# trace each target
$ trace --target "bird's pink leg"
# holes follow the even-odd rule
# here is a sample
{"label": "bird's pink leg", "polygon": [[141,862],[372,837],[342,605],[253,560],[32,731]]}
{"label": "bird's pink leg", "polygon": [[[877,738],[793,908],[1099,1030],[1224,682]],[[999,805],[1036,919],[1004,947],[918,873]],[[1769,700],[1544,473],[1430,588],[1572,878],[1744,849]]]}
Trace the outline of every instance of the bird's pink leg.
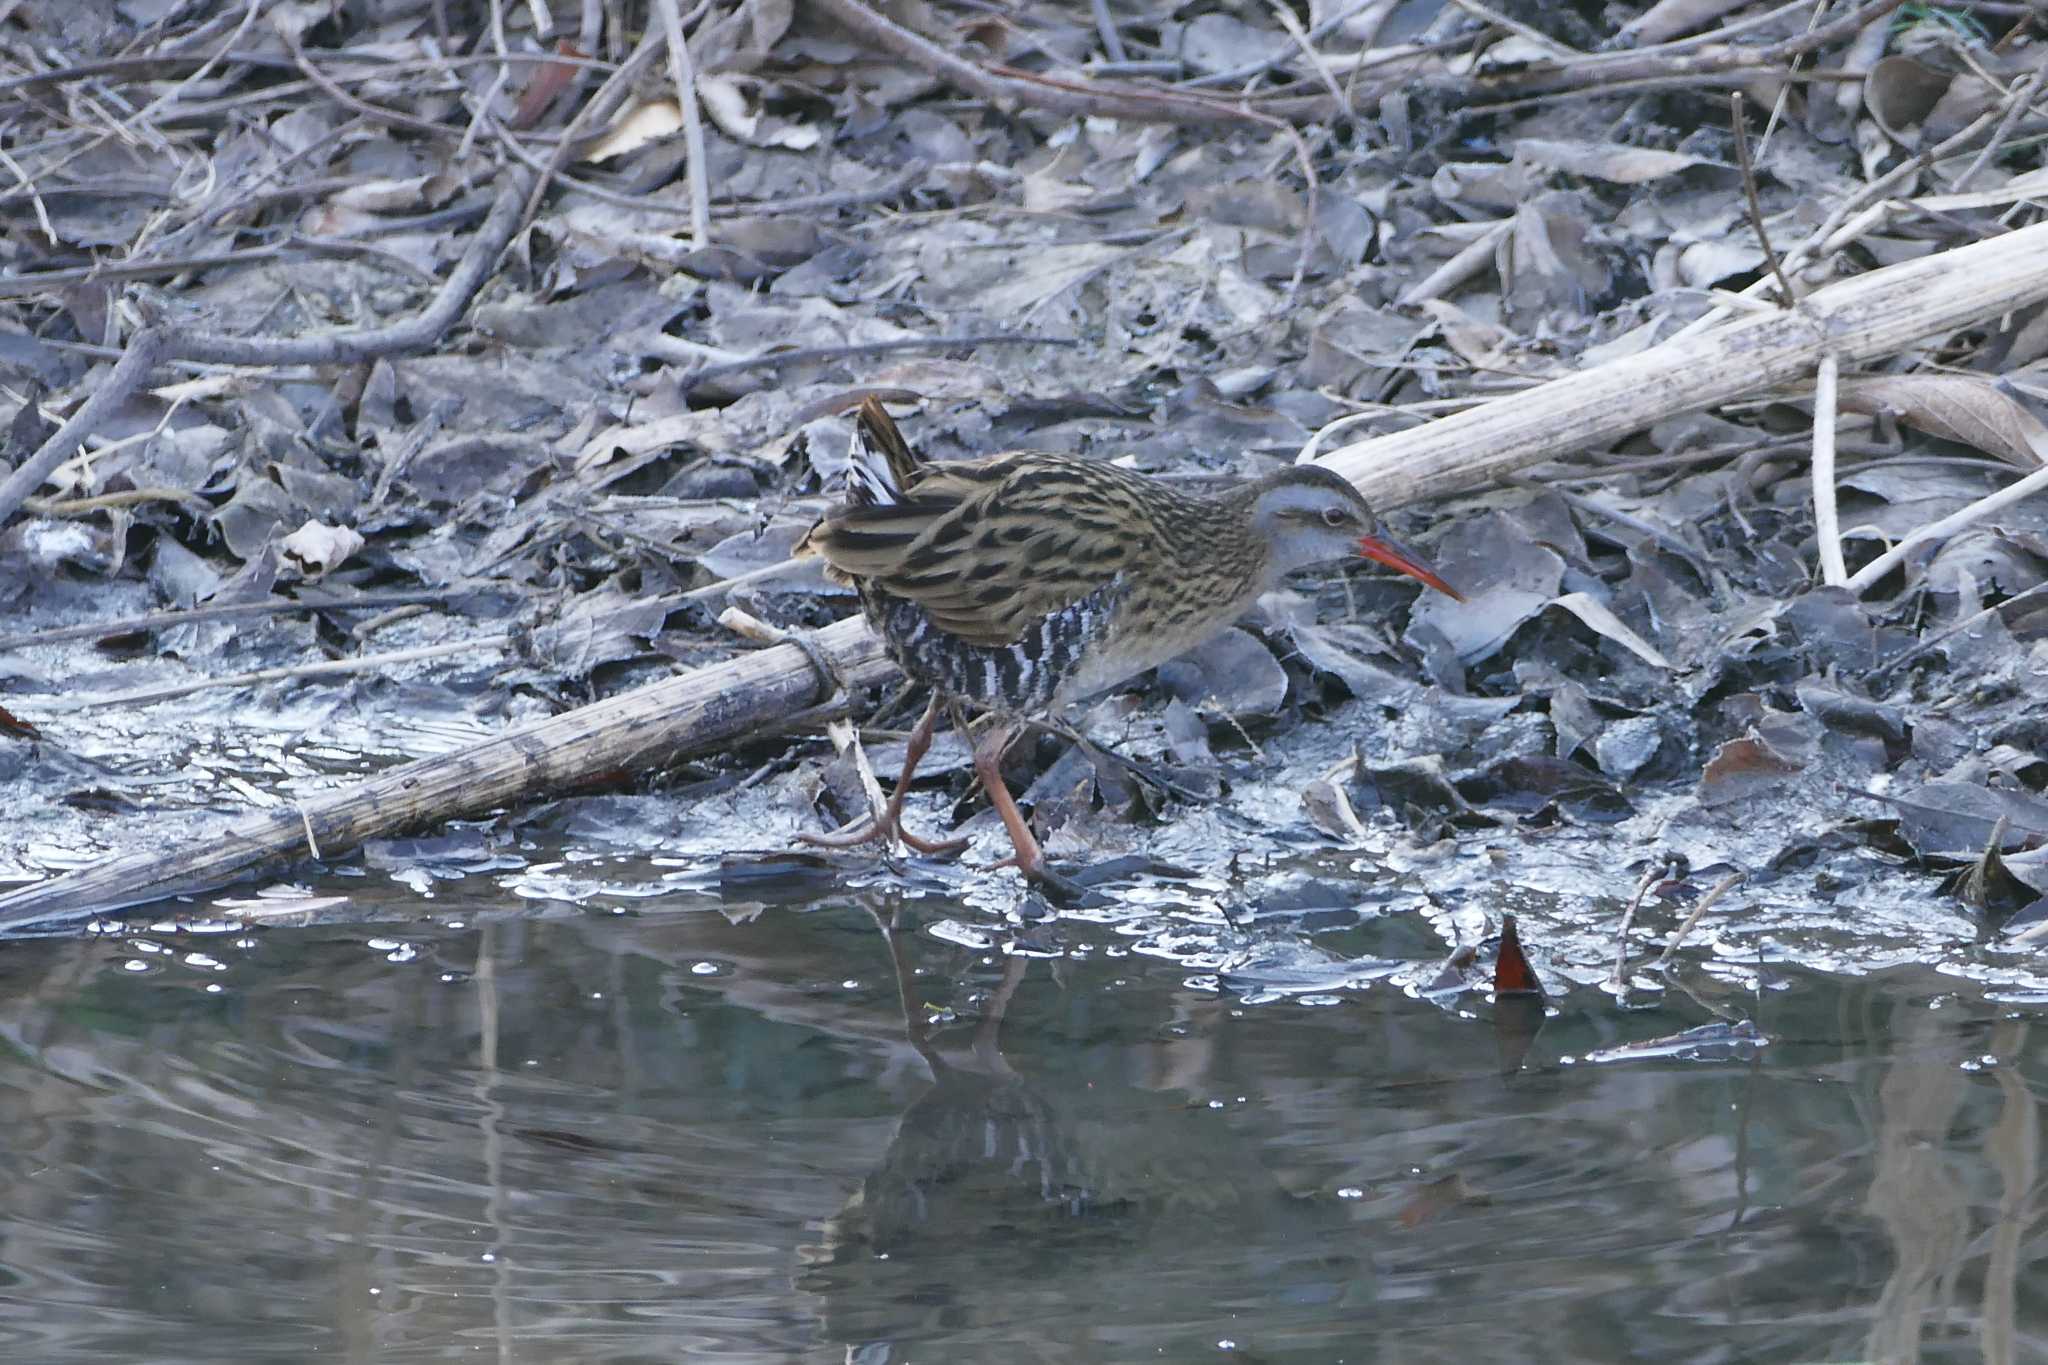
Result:
{"label": "bird's pink leg", "polygon": [[901,820],[902,807],[916,769],[928,751],[934,735],[940,702],[936,694],[907,739],[904,765],[884,811],[878,816],[871,814],[840,831],[827,835],[801,833],[797,836],[802,842],[816,846],[843,848],[895,838],[918,853],[934,856],[957,853],[970,843],[968,839],[928,840],[913,834],[903,827]]}
{"label": "bird's pink leg", "polygon": [[987,870],[1015,867],[1029,879],[1040,880],[1045,876],[1045,862],[1042,850],[1011,795],[1001,774],[1001,761],[1004,750],[1016,732],[1016,726],[998,723],[976,748],[974,761],[977,774],[992,804],[1001,818],[1016,850],[1014,856],[991,865]]}

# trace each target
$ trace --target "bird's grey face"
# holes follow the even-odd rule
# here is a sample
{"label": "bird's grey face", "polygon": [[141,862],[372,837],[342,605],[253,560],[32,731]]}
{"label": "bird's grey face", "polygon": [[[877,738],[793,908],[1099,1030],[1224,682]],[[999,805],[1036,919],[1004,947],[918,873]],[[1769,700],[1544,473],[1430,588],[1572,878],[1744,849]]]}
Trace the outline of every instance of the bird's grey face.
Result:
{"label": "bird's grey face", "polygon": [[1254,502],[1253,523],[1269,544],[1274,575],[1359,554],[1399,571],[1455,598],[1459,596],[1424,560],[1386,536],[1362,496],[1347,482],[1329,470],[1311,465],[1291,467],[1270,479]]}

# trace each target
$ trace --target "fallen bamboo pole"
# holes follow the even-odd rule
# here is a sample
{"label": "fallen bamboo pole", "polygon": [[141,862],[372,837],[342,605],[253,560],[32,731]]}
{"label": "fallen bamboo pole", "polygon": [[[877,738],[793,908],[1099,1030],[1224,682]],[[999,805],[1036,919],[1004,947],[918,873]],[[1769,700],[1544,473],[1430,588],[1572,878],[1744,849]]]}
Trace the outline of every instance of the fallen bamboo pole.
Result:
{"label": "fallen bamboo pole", "polygon": [[1671,416],[1761,394],[1813,374],[1823,353],[1833,352],[1845,366],[1895,354],[1916,341],[1990,320],[2048,298],[2048,223],[1870,272],[1814,291],[1796,308],[1760,313],[1404,431],[1335,448],[1321,458],[1378,503],[1396,504],[1433,498],[1490,483],[1533,463],[1605,444]]}
{"label": "fallen bamboo pole", "polygon": [[[1912,343],[2048,299],[2048,223],[1870,273],[1814,292],[1796,310],[1762,313],[1397,434],[1341,447],[1326,460],[1377,504],[1394,505],[1482,486],[1527,465],[1620,437],[1670,416],[1765,391],[1804,377],[1827,350],[1852,363],[1894,353]],[[203,848],[121,855],[0,897],[0,932],[84,916],[225,884],[261,866],[298,856],[327,856],[397,830],[479,813],[746,736],[818,703],[833,691],[798,647],[786,645],[751,653],[496,736],[459,753],[419,760],[293,807],[251,816]],[[850,686],[885,682],[895,669],[857,616],[820,632],[819,645]]]}

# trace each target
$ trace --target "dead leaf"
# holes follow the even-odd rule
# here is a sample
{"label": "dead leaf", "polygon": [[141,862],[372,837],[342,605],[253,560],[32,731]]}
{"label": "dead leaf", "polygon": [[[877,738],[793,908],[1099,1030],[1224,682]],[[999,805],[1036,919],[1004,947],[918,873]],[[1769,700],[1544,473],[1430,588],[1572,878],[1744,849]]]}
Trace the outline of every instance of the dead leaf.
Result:
{"label": "dead leaf", "polygon": [[583,161],[600,162],[614,159],[679,132],[683,122],[679,104],[673,99],[647,101],[628,111],[597,144],[584,153]]}
{"label": "dead leaf", "polygon": [[2048,426],[1995,382],[1979,375],[1892,375],[1842,383],[1838,401],[1843,411],[1868,414],[1891,413],[1904,424],[1931,435],[1971,446],[2030,470],[2048,463]]}
{"label": "dead leaf", "polygon": [[1563,608],[1575,616],[1590,629],[1622,646],[1653,666],[1669,670],[1675,666],[1653,646],[1621,621],[1607,606],[1583,592],[1573,592],[1556,597],[1549,605]]}
{"label": "dead leaf", "polygon": [[1516,158],[1558,171],[1629,186],[1659,179],[1699,166],[1726,167],[1726,163],[1687,154],[1621,144],[1539,139],[1518,139],[1513,145]]}
{"label": "dead leaf", "polygon": [[1698,798],[1702,806],[1723,805],[1749,796],[1803,770],[1800,762],[1781,753],[1759,736],[1752,734],[1722,744],[1703,772]]}
{"label": "dead leaf", "polygon": [[1301,799],[1310,820],[1320,831],[1338,840],[1366,842],[1367,832],[1355,811],[1343,786],[1326,777],[1312,779],[1304,788]]}
{"label": "dead leaf", "polygon": [[[579,67],[574,60],[543,63],[536,69],[519,99],[508,126],[517,132],[531,128],[554,102],[573,84]],[[565,58],[578,59],[588,57],[569,40],[563,39],[557,43],[557,54]]]}
{"label": "dead leaf", "polygon": [[351,527],[327,525],[316,520],[310,520],[279,543],[284,558],[310,577],[320,577],[345,562],[364,546],[364,537]]}
{"label": "dead leaf", "polygon": [[698,96],[712,122],[730,137],[753,146],[806,150],[818,144],[822,135],[815,126],[795,123],[760,111],[755,97],[744,87],[751,86],[758,90],[758,83],[728,74],[706,74],[697,81]]}
{"label": "dead leaf", "polygon": [[1468,1204],[1485,1204],[1491,1201],[1476,1195],[1462,1174],[1452,1173],[1421,1186],[1396,1214],[1397,1220],[1405,1230],[1415,1230],[1446,1212]]}

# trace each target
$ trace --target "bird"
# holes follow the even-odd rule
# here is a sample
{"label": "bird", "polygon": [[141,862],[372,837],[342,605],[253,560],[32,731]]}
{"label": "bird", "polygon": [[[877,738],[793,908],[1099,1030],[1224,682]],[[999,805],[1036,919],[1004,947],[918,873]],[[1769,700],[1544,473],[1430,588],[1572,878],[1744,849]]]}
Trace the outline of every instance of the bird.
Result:
{"label": "bird", "polygon": [[1016,451],[965,460],[926,461],[915,452],[879,399],[869,394],[856,409],[844,502],[812,526],[792,553],[823,558],[829,579],[854,587],[866,618],[906,677],[931,687],[931,699],[908,738],[904,765],[885,807],[836,833],[800,835],[809,844],[841,848],[894,839],[926,855],[958,852],[968,840],[925,840],[902,826],[903,798],[945,711],[973,707],[994,717],[972,758],[977,778],[1010,836],[1016,855],[995,864],[1047,881],[1047,861],[1000,773],[1004,750],[1026,722],[1106,691],[1218,634],[1291,571],[1357,554],[1463,600],[1426,561],[1386,535],[1366,501],[1351,484],[1326,467],[1299,463],[1205,496],[1099,460],[1047,451]]}

